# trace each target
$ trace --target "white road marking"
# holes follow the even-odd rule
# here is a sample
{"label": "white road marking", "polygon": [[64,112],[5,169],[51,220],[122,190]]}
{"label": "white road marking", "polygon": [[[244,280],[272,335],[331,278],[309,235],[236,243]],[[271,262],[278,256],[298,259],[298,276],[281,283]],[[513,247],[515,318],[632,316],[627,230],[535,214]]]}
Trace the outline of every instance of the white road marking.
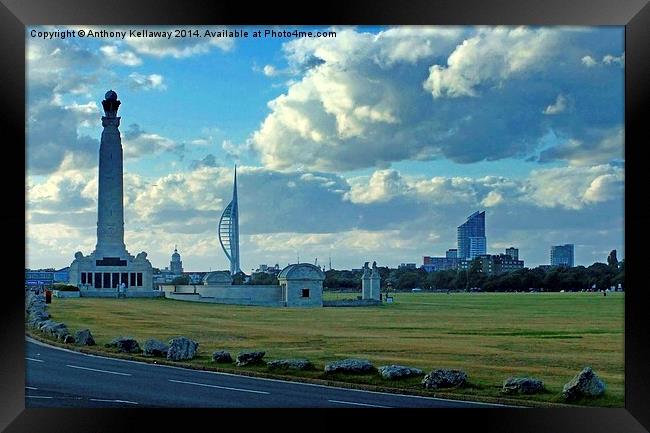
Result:
{"label": "white road marking", "polygon": [[32,358],[28,357],[24,358],[31,361],[41,362],[45,362],[43,360],[39,359]]}
{"label": "white road marking", "polygon": [[489,403],[467,400],[425,396],[384,392],[325,385],[295,381],[291,381],[259,377],[249,376],[231,373],[203,370],[197,370],[174,366],[158,364],[152,364],[147,362],[115,358],[99,355],[89,354],[55,346],[52,346],[30,337],[26,336],[26,340],[36,345],[48,348],[49,349],[62,351],[77,355],[93,358],[143,365],[155,366],[164,368],[181,370],[185,372],[191,371],[219,376],[228,376],[259,381],[267,381],[288,384],[340,390],[357,392],[361,393],[378,394],[400,398],[408,398],[421,399],[454,403],[499,407],[522,408],[527,407],[522,405],[518,405],[494,403]]}
{"label": "white road marking", "polygon": [[89,399],[90,401],[103,402],[123,403],[129,404],[133,404],[138,405],[139,403],[131,401],[121,400],[100,399],[95,399],[91,398]]}
{"label": "white road marking", "polygon": [[52,399],[55,397],[49,396],[39,396],[27,395],[24,397],[29,398],[33,398],[48,399]]}
{"label": "white road marking", "polygon": [[171,382],[187,384],[199,386],[209,387],[229,390],[246,392],[264,394],[270,394],[269,392],[253,390],[227,387],[214,385],[183,381],[168,379]]}
{"label": "white road marking", "polygon": [[67,367],[81,369],[110,374],[127,376],[131,376],[131,374],[127,373],[116,372],[91,368],[79,366],[71,365],[66,365]]}
{"label": "white road marking", "polygon": [[360,403],[356,402],[352,402],[333,400],[327,400],[332,403],[346,404],[358,406],[374,407],[383,408],[390,408],[389,406],[385,406],[370,404]]}
{"label": "white road marking", "polygon": [[33,390],[37,390],[39,389],[35,387],[25,386],[26,389]]}

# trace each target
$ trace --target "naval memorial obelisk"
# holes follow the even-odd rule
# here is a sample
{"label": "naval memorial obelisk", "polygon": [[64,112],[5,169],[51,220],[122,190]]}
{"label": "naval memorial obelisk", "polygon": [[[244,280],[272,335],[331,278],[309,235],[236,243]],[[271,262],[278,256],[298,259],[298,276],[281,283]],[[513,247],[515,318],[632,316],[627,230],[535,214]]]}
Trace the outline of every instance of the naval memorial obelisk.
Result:
{"label": "naval memorial obelisk", "polygon": [[129,254],[124,244],[123,167],[123,152],[119,128],[121,118],[116,115],[121,103],[114,91],[109,90],[101,104],[105,114],[102,118],[103,129],[99,152],[97,239],[95,251],[86,257],[80,252],[75,253],[75,259],[70,267],[70,283],[82,288],[82,296],[102,296],[107,293],[116,292],[131,293],[136,292],[140,293],[153,290],[153,270],[145,252],[141,252],[135,257]]}

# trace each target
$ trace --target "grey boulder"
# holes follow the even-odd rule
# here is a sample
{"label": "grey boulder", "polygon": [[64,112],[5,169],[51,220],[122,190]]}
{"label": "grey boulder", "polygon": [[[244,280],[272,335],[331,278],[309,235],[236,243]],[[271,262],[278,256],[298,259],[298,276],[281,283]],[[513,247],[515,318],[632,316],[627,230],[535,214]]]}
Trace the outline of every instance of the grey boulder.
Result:
{"label": "grey boulder", "polygon": [[426,389],[433,389],[455,387],[466,384],[468,377],[464,371],[452,369],[437,369],[432,371],[424,377],[421,383]]}
{"label": "grey boulder", "polygon": [[326,365],[325,368],[325,373],[335,373],[339,372],[350,373],[364,373],[371,372],[374,368],[371,362],[367,360],[363,359],[345,359],[343,360],[335,361]]}
{"label": "grey boulder", "polygon": [[213,362],[224,363],[232,363],[233,361],[230,353],[226,351],[214,351],[212,355],[212,360]]}
{"label": "grey boulder", "polygon": [[265,362],[262,359],[265,354],[265,351],[241,351],[237,356],[236,361],[237,359],[236,366],[243,366],[253,364],[257,364]]}
{"label": "grey boulder", "polygon": [[133,353],[137,353],[141,352],[139,344],[134,338],[121,336],[114,339],[110,342],[105,345],[107,347],[115,347],[120,352]]}
{"label": "grey boulder", "polygon": [[398,365],[387,365],[378,367],[378,372],[384,379],[393,380],[400,379],[406,377],[417,376],[422,375],[425,373],[420,369]]}
{"label": "grey boulder", "polygon": [[282,359],[268,362],[267,365],[270,369],[284,369],[305,370],[310,369],[314,366],[309,360],[305,359]]}
{"label": "grey boulder", "polygon": [[62,341],[66,344],[71,344],[75,342],[75,338],[72,335],[68,334],[62,338]]}
{"label": "grey boulder", "polygon": [[543,390],[544,386],[542,381],[534,378],[528,377],[510,377],[505,380],[503,385],[502,392],[506,394],[533,394],[539,392]]}
{"label": "grey boulder", "polygon": [[585,367],[582,371],[575,376],[572,380],[565,384],[562,394],[563,398],[568,401],[581,397],[596,397],[602,395],[605,390],[605,384],[593,371],[590,367]]}
{"label": "grey boulder", "polygon": [[92,335],[89,329],[85,329],[78,331],[75,336],[75,343],[78,345],[86,345],[91,346],[96,344]]}
{"label": "grey boulder", "polygon": [[146,355],[153,356],[166,357],[168,352],[169,346],[162,341],[154,339],[149,339],[144,342],[143,348],[143,353]]}
{"label": "grey boulder", "polygon": [[178,337],[170,340],[169,343],[169,348],[166,356],[168,360],[178,361],[183,360],[188,360],[194,358],[198,349],[199,343],[195,341],[185,337]]}

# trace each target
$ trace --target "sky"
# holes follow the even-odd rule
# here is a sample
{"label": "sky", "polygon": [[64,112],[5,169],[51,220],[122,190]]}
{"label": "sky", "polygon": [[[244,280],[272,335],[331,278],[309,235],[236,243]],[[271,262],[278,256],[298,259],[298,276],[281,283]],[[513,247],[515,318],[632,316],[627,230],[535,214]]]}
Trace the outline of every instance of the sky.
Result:
{"label": "sky", "polygon": [[[98,153],[104,93],[111,88],[119,95],[124,158],[125,244],[132,255],[145,250],[154,267],[165,268],[176,244],[186,271],[224,270],[230,268],[217,238],[217,223],[232,194],[233,167],[237,163],[241,268],[247,273],[263,264],[285,266],[298,260],[342,269],[359,268],[366,260],[392,267],[408,262],[422,264],[422,256],[444,256],[445,250],[456,247],[456,228],[478,209],[486,212],[487,253],[497,254],[514,245],[528,268],[549,263],[550,245],[575,243],[575,265],[603,262],[613,248],[624,259],[624,27],[459,27],[455,26],[341,27],[283,27],[272,30],[332,31],[335,37],[253,37],[253,32],[272,28],[248,27],[249,37],[204,36],[206,30],[223,31],[221,26],[172,27],[44,26],[27,28],[26,187],[26,268],[68,267],[77,251],[90,255],[96,243]],[[172,31],[172,37],[129,37],[129,30]],[[112,35],[79,37],[78,32],[126,31],[126,37]],[[176,29],[198,36],[174,37]],[[65,30],[75,30],[75,36],[60,37]]]}

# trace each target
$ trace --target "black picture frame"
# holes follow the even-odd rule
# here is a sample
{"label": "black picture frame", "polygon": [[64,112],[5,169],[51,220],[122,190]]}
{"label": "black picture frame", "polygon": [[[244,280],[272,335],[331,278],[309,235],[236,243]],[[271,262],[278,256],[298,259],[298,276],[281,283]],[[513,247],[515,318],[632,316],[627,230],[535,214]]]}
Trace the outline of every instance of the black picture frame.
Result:
{"label": "black picture frame", "polygon": [[339,1],[283,5],[275,2],[149,0],[145,1],[0,0],[0,43],[3,52],[0,79],[2,91],[2,131],[5,153],[10,148],[20,149],[4,163],[19,172],[18,162],[26,157],[20,150],[25,137],[25,28],[30,25],[63,24],[321,24],[359,25],[363,24],[530,25],[625,25],[625,170],[626,176],[625,199],[626,292],[625,307],[625,408],[515,409],[452,409],[387,411],[365,410],[303,410],[299,411],[267,410],[250,417],[250,411],[227,410],[83,409],[24,409],[24,300],[21,288],[23,277],[19,252],[25,238],[25,198],[11,176],[5,173],[4,205],[0,211],[0,220],[11,246],[5,245],[5,259],[11,259],[0,303],[2,314],[0,385],[0,427],[10,432],[107,432],[149,430],[166,431],[186,426],[190,429],[226,428],[230,422],[250,428],[282,427],[304,430],[344,428],[343,423],[363,421],[370,425],[428,429],[446,425],[456,431],[486,431],[526,433],[543,432],[635,433],[650,430],[650,397],[649,315],[646,310],[649,288],[644,287],[644,246],[650,245],[646,227],[650,221],[650,212],[645,209],[645,148],[650,142],[650,129],[642,116],[650,95],[650,6],[647,0],[545,0],[482,0]]}

